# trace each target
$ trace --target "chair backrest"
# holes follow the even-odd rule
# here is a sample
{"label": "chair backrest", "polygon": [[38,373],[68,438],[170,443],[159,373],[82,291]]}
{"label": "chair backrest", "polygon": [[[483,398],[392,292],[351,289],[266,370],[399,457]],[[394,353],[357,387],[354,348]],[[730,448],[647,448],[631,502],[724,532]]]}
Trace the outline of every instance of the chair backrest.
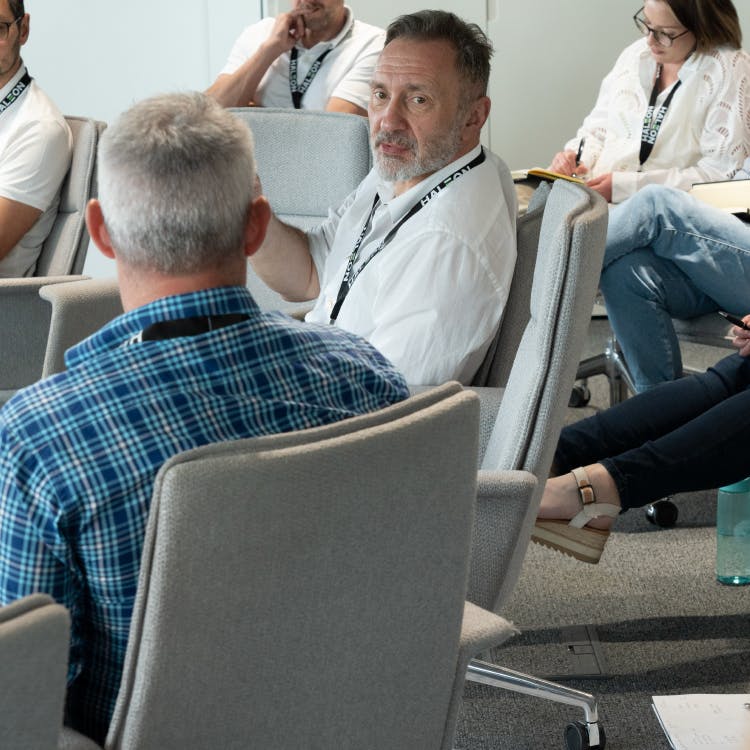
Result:
{"label": "chair backrest", "polygon": [[[356,115],[305,110],[265,108],[232,108],[233,112],[249,126],[254,135],[257,166],[263,189],[275,213],[281,220],[304,230],[319,225],[328,215],[329,209],[336,209],[361,182],[370,170],[372,164],[367,119]],[[248,287],[262,309],[279,309],[290,312],[308,309],[311,305],[286,302],[262,282],[249,268]]]}
{"label": "chair backrest", "polygon": [[51,309],[50,314],[49,331],[43,363],[42,378],[65,370],[64,354],[67,349],[83,340],[123,312],[117,281],[113,279],[86,279],[68,283],[64,283],[40,287],[39,296],[48,302]]}
{"label": "chair backrest", "polygon": [[0,608],[0,747],[4,750],[52,750],[56,749],[62,722],[69,648],[70,620],[67,610],[44,594],[33,594]]}
{"label": "chair backrest", "polygon": [[425,394],[430,405],[414,410],[421,396],[375,414],[303,432],[209,446],[174,457],[161,469],[155,484],[123,677],[106,747],[212,748],[219,747],[442,747],[456,671],[475,490],[478,404],[475,396],[461,391],[435,403],[435,394]]}
{"label": "chair backrest", "polygon": [[[545,204],[530,302],[530,317],[517,351],[482,463],[482,468],[498,470],[525,470],[542,479],[548,475],[586,334],[597,288],[605,245],[608,215],[607,204],[597,193],[569,182],[557,180]],[[503,508],[500,518],[493,509],[492,519],[486,518],[484,505],[478,501],[468,599],[495,612],[515,584],[529,539],[544,484],[541,480],[530,501],[516,507]]]}
{"label": "chair backrest", "polygon": [[517,247],[516,265],[499,327],[481,366],[472,381],[472,386],[489,387],[505,387],[520,342],[530,316],[530,300],[544,207],[550,188],[548,183],[543,182],[533,194],[526,212],[517,219],[516,229]]}
{"label": "chair backrest", "polygon": [[96,197],[96,160],[99,137],[106,127],[105,123],[86,118],[66,116],[66,120],[72,132],[73,142],[71,165],[62,185],[58,213],[51,230],[43,245],[37,264],[35,276],[55,276],[82,273],[89,242],[89,236],[85,223],[85,207],[91,197]]}
{"label": "chair backrest", "polygon": [[0,280],[0,375],[0,403],[4,402],[18,389],[34,382],[42,376],[45,353],[47,347],[51,312],[49,304],[38,295],[42,285],[54,285],[83,277],[62,276],[58,277],[43,277],[10,278]]}

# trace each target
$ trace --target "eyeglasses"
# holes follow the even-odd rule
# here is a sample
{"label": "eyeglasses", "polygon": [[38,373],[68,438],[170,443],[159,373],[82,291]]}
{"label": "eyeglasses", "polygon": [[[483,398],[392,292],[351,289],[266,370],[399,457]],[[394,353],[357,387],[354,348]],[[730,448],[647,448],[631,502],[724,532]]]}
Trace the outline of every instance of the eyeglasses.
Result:
{"label": "eyeglasses", "polygon": [[0,42],[6,41],[9,35],[10,29],[12,26],[22,20],[23,16],[21,16],[10,22],[0,21]]}
{"label": "eyeglasses", "polygon": [[676,39],[690,33],[689,30],[676,34],[672,34],[652,28],[646,23],[644,18],[639,15],[643,12],[643,7],[633,15],[633,20],[639,32],[645,36],[652,34],[657,45],[666,48],[671,47]]}

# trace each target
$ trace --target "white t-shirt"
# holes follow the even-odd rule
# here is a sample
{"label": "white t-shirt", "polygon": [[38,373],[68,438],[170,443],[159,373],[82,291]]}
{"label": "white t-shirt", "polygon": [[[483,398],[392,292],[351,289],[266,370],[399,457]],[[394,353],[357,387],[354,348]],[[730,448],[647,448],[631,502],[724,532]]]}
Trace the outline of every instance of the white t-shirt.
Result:
{"label": "white t-shirt", "polygon": [[[354,19],[351,9],[347,8],[347,20],[341,32],[333,39],[319,43],[308,49],[298,42],[297,75],[298,85],[302,83],[311,67],[322,53],[331,48],[302,98],[301,108],[323,110],[331,97],[343,99],[363,109],[367,109],[370,93],[370,82],[378,56],[384,46],[385,32],[381,29]],[[285,52],[276,59],[267,70],[256,90],[254,100],[257,105],[265,107],[293,107],[289,84],[290,52]],[[230,74],[237,70],[258,48],[269,37],[276,18],[266,18],[244,30],[233,46],[226,64],[220,74]]]}
{"label": "white t-shirt", "polygon": [[[0,277],[20,277],[32,275],[44,240],[49,233],[57,213],[61,185],[69,168],[72,149],[72,135],[63,115],[33,80],[29,86],[11,106],[0,114],[0,196],[42,210],[42,214],[22,239],[0,262]],[[0,92],[0,100],[4,99],[22,77],[27,69],[22,65],[18,73]]]}
{"label": "white t-shirt", "polygon": [[[336,324],[371,341],[405,376],[409,384],[437,384],[454,378],[467,385],[478,369],[499,324],[507,297],[516,259],[515,206],[506,204],[502,175],[508,170],[497,157],[486,151],[487,160],[452,182],[402,225],[391,242],[357,276],[339,312]],[[331,211],[323,225],[307,233],[322,292],[305,320],[328,324],[348,261],[378,192],[382,201],[374,215],[370,231],[361,244],[359,259],[366,260],[401,217],[446,177],[470,163],[479,154],[480,146],[396,198],[390,185],[380,183],[375,169],[335,212]]]}
{"label": "white t-shirt", "polygon": [[[723,48],[704,54],[692,54],[679,69],[680,88],[675,92],[651,153],[641,168],[639,160],[643,122],[653,86],[656,64],[643,38],[623,50],[610,73],[603,80],[595,107],[584,121],[576,136],[566,144],[565,149],[577,150],[581,138],[586,136],[582,162],[591,169],[591,177],[613,172],[612,202],[618,204],[647,184],[661,184],[687,190],[696,182],[730,179],[750,152],[750,106],[747,95],[750,88],[750,56],[746,51]],[[662,106],[672,87],[659,94],[656,106]]]}

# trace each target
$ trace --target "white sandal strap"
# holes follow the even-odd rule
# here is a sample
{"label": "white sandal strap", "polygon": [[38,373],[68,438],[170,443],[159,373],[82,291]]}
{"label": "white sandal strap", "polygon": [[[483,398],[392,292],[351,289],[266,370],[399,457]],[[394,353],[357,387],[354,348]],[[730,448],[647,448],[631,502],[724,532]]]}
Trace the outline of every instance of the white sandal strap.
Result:
{"label": "white sandal strap", "polygon": [[590,521],[595,518],[602,516],[606,516],[615,518],[621,513],[621,507],[616,505],[605,503],[599,503],[595,502],[586,505],[568,524],[575,528],[582,528]]}

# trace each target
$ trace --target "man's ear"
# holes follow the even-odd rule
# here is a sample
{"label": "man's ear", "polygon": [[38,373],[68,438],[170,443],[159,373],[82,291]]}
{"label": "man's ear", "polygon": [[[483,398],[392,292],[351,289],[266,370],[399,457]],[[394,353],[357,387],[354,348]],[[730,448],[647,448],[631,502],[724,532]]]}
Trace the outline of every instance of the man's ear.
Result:
{"label": "man's ear", "polygon": [[484,125],[488,118],[490,112],[491,104],[490,97],[483,96],[478,98],[471,104],[466,117],[465,126],[475,128],[479,131]]}
{"label": "man's ear", "polygon": [[252,200],[248,208],[245,229],[245,241],[244,252],[247,257],[252,256],[261,246],[265,238],[269,222],[272,214],[269,202],[265,196],[260,195]]}
{"label": "man's ear", "polygon": [[92,198],[86,206],[85,218],[90,237],[101,253],[112,260],[115,256],[115,252],[111,242],[109,234],[105,224],[101,206],[98,200]]}
{"label": "man's ear", "polygon": [[28,13],[26,13],[18,25],[19,35],[19,41],[22,46],[27,42],[29,36],[30,28],[30,17]]}

